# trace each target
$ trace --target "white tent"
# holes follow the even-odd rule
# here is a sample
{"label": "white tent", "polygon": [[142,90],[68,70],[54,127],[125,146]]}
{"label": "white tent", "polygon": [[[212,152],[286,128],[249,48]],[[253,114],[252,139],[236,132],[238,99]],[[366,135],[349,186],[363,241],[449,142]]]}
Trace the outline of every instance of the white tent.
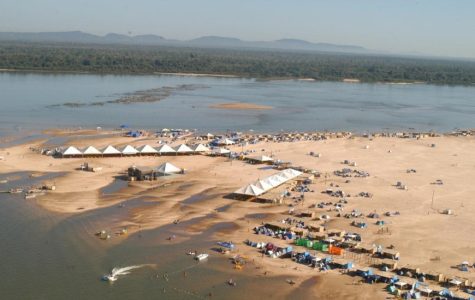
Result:
{"label": "white tent", "polygon": [[122,150],[121,153],[125,155],[136,155],[138,152],[139,151],[130,145],[125,146]]}
{"label": "white tent", "polygon": [[161,145],[158,149],[157,148],[158,153],[163,154],[172,153],[176,153],[176,151],[171,147],[166,144]]}
{"label": "white tent", "polygon": [[231,145],[235,144],[235,142],[227,138],[222,138],[218,140],[215,142],[219,145]]}
{"label": "white tent", "polygon": [[289,168],[290,169],[286,169],[281,172],[282,173],[284,173],[290,176],[292,177],[290,178],[294,178],[301,175],[302,174],[303,174],[302,172]]}
{"label": "white tent", "polygon": [[248,157],[248,159],[251,159],[256,161],[265,162],[270,162],[274,161],[274,159],[268,156],[264,155],[259,155],[261,156],[256,156]]}
{"label": "white tent", "polygon": [[83,152],[84,155],[100,155],[102,154],[99,150],[92,146],[90,146],[86,148]]}
{"label": "white tent", "polygon": [[204,145],[202,144],[196,144],[198,145],[194,145],[191,147],[194,152],[206,152],[210,151],[210,149]]}
{"label": "white tent", "polygon": [[195,152],[192,149],[185,144],[180,144],[182,145],[177,146],[174,148],[177,153],[190,153]]}
{"label": "white tent", "polygon": [[166,174],[172,174],[181,173],[182,171],[183,170],[179,168],[170,163],[166,162],[158,167],[157,170],[159,173]]}
{"label": "white tent", "polygon": [[214,149],[213,150],[213,154],[218,155],[223,155],[231,153],[232,152],[228,149],[224,148],[216,148]]}
{"label": "white tent", "polygon": [[149,145],[144,145],[136,149],[142,154],[158,154],[158,151],[156,149]]}
{"label": "white tent", "polygon": [[271,185],[271,184],[264,180],[260,180],[252,184],[259,188],[263,190],[263,191],[267,191],[271,190],[274,186]]}
{"label": "white tent", "polygon": [[251,184],[239,189],[234,192],[236,194],[240,194],[254,196],[258,196],[264,193],[264,190],[252,184]]}
{"label": "white tent", "polygon": [[74,146],[70,146],[62,152],[62,155],[65,156],[79,156],[83,154],[82,152],[75,147]]}
{"label": "white tent", "polygon": [[106,147],[106,148],[102,150],[102,154],[105,155],[119,155],[122,153],[114,147],[110,145]]}

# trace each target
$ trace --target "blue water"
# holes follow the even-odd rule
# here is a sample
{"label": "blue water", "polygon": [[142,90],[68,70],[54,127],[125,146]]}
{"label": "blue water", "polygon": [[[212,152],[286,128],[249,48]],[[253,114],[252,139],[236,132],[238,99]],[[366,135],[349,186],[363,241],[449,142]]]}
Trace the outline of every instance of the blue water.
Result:
{"label": "blue water", "polygon": [[[354,84],[334,82],[313,82],[293,80],[283,81],[259,81],[254,79],[232,78],[193,77],[162,75],[151,76],[129,75],[49,74],[14,73],[0,73],[0,130],[3,134],[26,130],[56,127],[95,127],[114,128],[124,123],[139,128],[158,128],[167,127],[194,128],[204,131],[223,131],[228,129],[266,131],[293,130],[333,130],[368,131],[395,130],[414,128],[420,130],[450,131],[456,128],[475,128],[475,87],[422,85]],[[119,104],[108,104],[103,106],[65,107],[49,107],[53,105],[69,102],[86,103],[115,100],[125,93],[181,84],[198,84],[208,87],[189,91],[178,91],[162,101],[151,103]],[[252,111],[210,109],[212,104],[237,101],[271,106],[275,109]]]}

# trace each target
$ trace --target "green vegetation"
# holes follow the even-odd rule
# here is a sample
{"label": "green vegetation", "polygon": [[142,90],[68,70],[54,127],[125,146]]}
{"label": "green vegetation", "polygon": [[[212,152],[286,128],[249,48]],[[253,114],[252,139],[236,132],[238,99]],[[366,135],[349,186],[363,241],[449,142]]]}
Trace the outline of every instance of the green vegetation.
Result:
{"label": "green vegetation", "polygon": [[135,73],[148,74],[157,72],[184,73],[203,73],[262,78],[313,78],[319,80],[338,81],[347,78],[355,78],[365,82],[425,82],[435,84],[456,84],[467,85],[475,83],[475,62],[471,61],[426,59],[417,58],[381,56],[272,51],[212,49],[158,47],[147,47],[99,45],[39,44],[29,43],[1,43],[0,48],[0,68],[4,69],[109,73]]}

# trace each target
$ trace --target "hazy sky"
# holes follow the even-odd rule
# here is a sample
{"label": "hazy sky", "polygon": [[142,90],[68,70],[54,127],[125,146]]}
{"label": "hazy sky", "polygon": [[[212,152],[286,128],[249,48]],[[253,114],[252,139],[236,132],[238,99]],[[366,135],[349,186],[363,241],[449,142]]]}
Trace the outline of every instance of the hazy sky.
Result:
{"label": "hazy sky", "polygon": [[214,35],[235,37],[247,40],[270,40],[284,38],[296,38],[316,42],[359,45],[372,49],[404,53],[420,53],[446,56],[465,57],[475,57],[475,0],[233,0],[32,0],[0,0],[0,31],[63,31],[78,30],[98,34],[113,32],[127,34],[157,34],[168,38],[189,39],[205,35]]}

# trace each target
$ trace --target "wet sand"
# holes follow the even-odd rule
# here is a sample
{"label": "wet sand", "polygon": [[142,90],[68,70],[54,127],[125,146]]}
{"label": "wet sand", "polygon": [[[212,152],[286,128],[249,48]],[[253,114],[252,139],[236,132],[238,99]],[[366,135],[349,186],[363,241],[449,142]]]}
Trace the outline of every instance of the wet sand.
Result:
{"label": "wet sand", "polygon": [[[299,295],[302,299],[316,297],[324,299],[329,295],[352,299],[381,299],[386,293],[382,292],[383,285],[353,285],[354,278],[340,274],[336,270],[323,273],[287,260],[264,258],[256,250],[241,243],[247,239],[286,245],[285,241],[253,234],[251,228],[267,221],[275,221],[289,217],[287,205],[272,205],[232,200],[224,197],[242,186],[277,171],[239,161],[203,156],[183,156],[56,159],[31,151],[30,147],[41,148],[44,140],[2,149],[0,155],[5,158],[0,163],[1,173],[24,172],[37,173],[65,173],[43,183],[56,185],[57,189],[35,199],[40,206],[55,213],[69,215],[115,206],[135,198],[141,198],[127,214],[108,220],[110,228],[116,229],[127,226],[131,234],[170,226],[174,220],[181,220],[178,228],[187,234],[178,234],[173,244],[186,243],[191,237],[205,233],[216,239],[231,240],[237,244],[240,253],[254,260],[256,272],[248,275],[275,278],[275,284],[286,285],[279,296]],[[344,213],[356,208],[366,215],[371,212],[400,211],[400,216],[385,217],[387,233],[378,233],[379,226],[374,225],[375,220],[367,219],[368,228],[360,229],[350,225],[351,219],[336,217],[336,212],[325,209],[311,208],[318,214],[329,214],[332,218],[329,228],[361,233],[364,243],[388,245],[392,244],[401,254],[400,266],[412,265],[423,269],[475,280],[474,271],[462,273],[453,267],[463,261],[473,259],[475,203],[470,200],[475,191],[472,181],[475,176],[475,138],[444,136],[417,140],[385,137],[370,139],[361,137],[279,143],[267,142],[246,146],[244,150],[252,150],[319,171],[324,175],[309,186],[317,192],[306,194],[304,203],[295,209],[306,209],[314,203],[339,200],[319,192],[335,184],[352,196],[364,191],[372,193],[373,198],[349,197]],[[121,187],[108,196],[100,192],[115,181],[130,165],[157,166],[166,161],[186,169],[186,174],[160,178],[157,182],[134,183]],[[91,145],[101,148],[109,144],[117,146],[129,144],[136,146],[146,144],[159,145],[150,137],[136,139],[107,135],[103,138],[79,139],[72,141],[79,148]],[[353,168],[370,172],[369,178],[351,178],[348,184],[344,178],[334,176],[332,171],[348,167],[341,162],[346,159],[357,162],[357,167]],[[95,173],[76,170],[82,162],[88,162],[95,167],[103,167],[102,171]],[[408,190],[400,190],[393,185],[399,180],[408,186]],[[297,283],[291,287],[281,282],[286,278],[292,278]],[[444,209],[453,209],[454,215],[440,214]],[[319,158],[307,155],[311,151],[321,153]],[[438,179],[444,180],[442,185],[431,184]],[[241,146],[229,146],[232,150],[241,151]],[[409,168],[417,169],[417,173],[406,173]]]}

